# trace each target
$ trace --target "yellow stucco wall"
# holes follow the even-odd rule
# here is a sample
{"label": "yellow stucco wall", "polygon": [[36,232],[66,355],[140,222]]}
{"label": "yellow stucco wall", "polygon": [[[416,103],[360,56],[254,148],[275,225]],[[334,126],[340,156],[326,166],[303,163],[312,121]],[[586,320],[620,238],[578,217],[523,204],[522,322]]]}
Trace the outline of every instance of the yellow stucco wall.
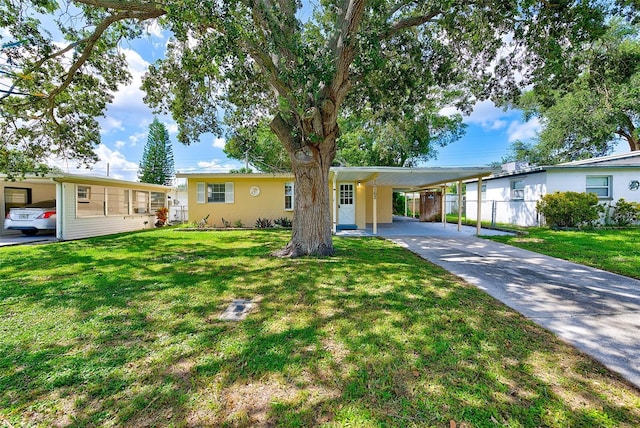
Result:
{"label": "yellow stucco wall", "polygon": [[[257,218],[267,218],[271,220],[282,217],[293,218],[293,211],[284,210],[284,186],[286,182],[293,182],[293,177],[254,175],[219,174],[221,175],[205,175],[193,177],[188,177],[189,222],[197,222],[209,214],[208,222],[210,226],[223,226],[223,219],[233,225],[239,219],[245,227],[253,227]],[[234,203],[215,202],[197,203],[197,183],[211,184],[215,183],[222,184],[233,181],[234,193]],[[367,223],[373,223],[372,206],[373,188],[354,183],[356,194],[355,208],[356,212],[356,224],[359,229],[364,229]],[[378,187],[378,223],[392,223],[392,187]],[[254,197],[250,195],[250,189],[254,186],[260,187],[260,194]],[[331,201],[334,196],[330,193]]]}
{"label": "yellow stucco wall", "polygon": [[[393,189],[390,187],[377,186],[377,224],[386,223],[392,223],[393,219]],[[368,186],[366,189],[366,223],[373,223],[373,186]]]}
{"label": "yellow stucco wall", "polygon": [[[223,218],[233,225],[239,219],[245,227],[253,227],[258,218],[267,218],[272,220],[282,217],[293,218],[293,211],[284,210],[285,199],[284,195],[286,182],[292,182],[294,178],[256,176],[252,177],[240,176],[236,177],[222,176],[188,178],[189,222],[196,222],[209,214],[208,224],[214,226],[223,227]],[[197,203],[197,186],[198,182],[209,184],[223,184],[227,182],[234,182],[234,203],[214,202]],[[260,193],[256,196],[250,195],[250,189],[254,186],[259,187]]]}

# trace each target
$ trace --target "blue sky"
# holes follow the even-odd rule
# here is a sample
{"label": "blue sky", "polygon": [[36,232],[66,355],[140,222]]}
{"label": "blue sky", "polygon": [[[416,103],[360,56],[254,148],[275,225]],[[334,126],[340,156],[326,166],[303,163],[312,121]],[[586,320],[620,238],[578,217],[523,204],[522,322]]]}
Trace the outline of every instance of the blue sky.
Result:
{"label": "blue sky", "polygon": [[[136,180],[138,167],[148,135],[148,128],[154,117],[152,110],[143,103],[143,93],[140,89],[141,79],[149,64],[162,57],[169,36],[157,26],[150,26],[146,38],[122,43],[122,48],[128,60],[133,79],[130,85],[121,87],[115,95],[113,104],[109,106],[106,117],[100,119],[102,144],[96,149],[101,160],[89,171],[78,169],[73,162],[54,162],[58,166],[69,173],[88,173],[94,175],[106,175],[108,163],[110,176],[130,180]],[[541,127],[537,121],[524,122],[519,111],[503,111],[487,101],[477,104],[472,114],[464,119],[468,130],[463,138],[439,150],[438,158],[427,162],[424,166],[482,166],[500,159],[506,155],[510,144],[517,139],[528,142]],[[243,166],[240,162],[226,157],[223,151],[225,140],[212,134],[202,137],[200,141],[189,146],[184,146],[176,141],[177,126],[170,116],[158,116],[168,129],[173,146],[175,169],[180,172],[223,172]]]}

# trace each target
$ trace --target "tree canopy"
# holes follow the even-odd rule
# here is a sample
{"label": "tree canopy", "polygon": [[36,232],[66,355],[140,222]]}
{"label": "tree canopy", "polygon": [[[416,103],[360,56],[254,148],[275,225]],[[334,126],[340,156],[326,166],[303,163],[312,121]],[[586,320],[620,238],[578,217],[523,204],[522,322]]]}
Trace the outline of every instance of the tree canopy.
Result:
{"label": "tree canopy", "polygon": [[640,52],[640,27],[616,19],[611,21],[606,33],[576,54],[574,61],[582,65],[582,70],[569,85],[549,90],[541,86],[524,94],[518,104],[524,111],[527,118],[540,116],[543,128],[535,144],[528,145],[518,141],[513,147],[511,157],[515,160],[526,160],[536,164],[550,164],[609,154],[620,140],[632,151],[640,150]]}
{"label": "tree canopy", "polygon": [[[96,158],[93,149],[100,139],[96,117],[103,115],[116,87],[130,79],[119,44],[122,40],[139,37],[147,23],[156,22],[174,35],[163,58],[151,66],[143,84],[147,102],[159,112],[171,113],[178,126],[178,141],[188,144],[206,132],[220,133],[219,111],[224,108],[226,125],[234,129],[249,129],[264,118],[288,154],[295,177],[295,214],[291,241],[280,255],[329,254],[333,252],[328,184],[329,168],[336,158],[339,114],[379,118],[379,123],[401,124],[416,117],[416,131],[434,124],[425,116],[447,102],[467,112],[476,100],[491,98],[500,104],[516,98],[520,88],[543,80],[559,87],[579,66],[567,60],[603,31],[605,19],[615,5],[594,0],[561,1],[498,0],[445,1],[323,0],[317,4],[310,19],[303,18],[299,0],[182,1],[160,3],[143,0],[5,0],[0,6],[0,26],[5,29],[2,38],[27,42],[5,49],[13,64],[9,95],[1,99],[0,148],[22,150],[39,160],[53,153],[90,162]],[[42,16],[55,23],[62,37],[57,39],[42,26]],[[616,13],[634,13],[635,0],[628,5],[620,3]]]}
{"label": "tree canopy", "polygon": [[169,138],[169,134],[165,126],[155,117],[149,128],[149,132],[147,142],[145,145],[138,173],[138,177],[141,182],[165,185],[171,185],[175,174],[174,167],[173,149]]}

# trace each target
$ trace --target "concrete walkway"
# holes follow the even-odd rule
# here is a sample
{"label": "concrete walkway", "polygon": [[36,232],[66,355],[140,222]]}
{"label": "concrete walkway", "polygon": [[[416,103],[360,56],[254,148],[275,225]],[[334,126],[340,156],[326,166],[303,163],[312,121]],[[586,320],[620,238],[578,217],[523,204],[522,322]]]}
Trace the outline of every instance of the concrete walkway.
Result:
{"label": "concrete walkway", "polygon": [[[393,224],[398,228],[395,234],[392,227],[379,230],[379,234],[466,280],[553,333],[624,377],[640,390],[640,281],[475,237],[471,231],[457,232],[456,225],[448,225],[445,230],[440,223],[435,230],[433,224],[402,222]],[[500,232],[482,230],[483,234]]]}

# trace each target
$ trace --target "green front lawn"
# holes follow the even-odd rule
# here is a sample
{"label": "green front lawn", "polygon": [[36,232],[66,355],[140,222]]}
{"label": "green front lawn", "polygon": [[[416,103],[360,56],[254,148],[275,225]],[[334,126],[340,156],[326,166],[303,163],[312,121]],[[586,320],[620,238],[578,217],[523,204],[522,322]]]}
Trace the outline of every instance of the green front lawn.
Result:
{"label": "green front lawn", "polygon": [[485,238],[541,253],[627,276],[640,279],[640,228],[612,229],[597,229],[578,231],[557,231],[545,228],[530,228],[526,236],[493,236]]}
{"label": "green front lawn", "polygon": [[[196,232],[160,229],[147,232],[39,246],[0,248],[0,426],[334,426],[434,426],[481,427],[640,427],[640,393],[600,366],[473,287],[395,245],[379,239],[335,239],[336,258],[284,260],[268,256],[287,242],[286,231]],[[234,298],[252,298],[258,307],[244,322],[220,322],[219,315]]]}

